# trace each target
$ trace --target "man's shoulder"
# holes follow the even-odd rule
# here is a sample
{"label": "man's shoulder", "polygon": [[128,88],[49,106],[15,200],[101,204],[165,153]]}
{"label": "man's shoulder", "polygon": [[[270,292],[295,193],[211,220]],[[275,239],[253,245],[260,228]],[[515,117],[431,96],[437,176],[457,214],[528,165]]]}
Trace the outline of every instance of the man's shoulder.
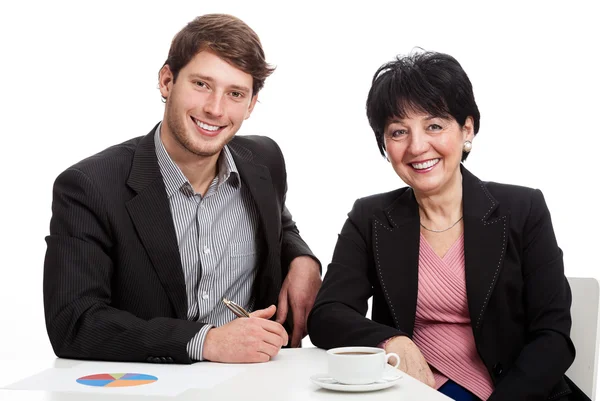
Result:
{"label": "man's shoulder", "polygon": [[264,166],[271,170],[271,174],[278,175],[280,170],[285,170],[285,163],[283,154],[278,144],[272,139],[266,136],[256,135],[248,135],[238,136],[236,135],[228,144],[230,150],[234,156],[236,161],[245,161]]}
{"label": "man's shoulder", "polygon": [[268,153],[273,152],[277,152],[282,153],[277,143],[269,137],[260,135],[237,135],[230,141],[229,146],[236,151],[246,151],[251,153],[253,157],[261,156],[264,152]]}
{"label": "man's shoulder", "polygon": [[133,157],[138,146],[144,136],[130,139],[122,143],[115,145],[109,147],[76,163],[66,170],[74,169],[78,170],[89,176],[100,174],[106,174],[110,172],[126,170],[129,171],[132,163]]}

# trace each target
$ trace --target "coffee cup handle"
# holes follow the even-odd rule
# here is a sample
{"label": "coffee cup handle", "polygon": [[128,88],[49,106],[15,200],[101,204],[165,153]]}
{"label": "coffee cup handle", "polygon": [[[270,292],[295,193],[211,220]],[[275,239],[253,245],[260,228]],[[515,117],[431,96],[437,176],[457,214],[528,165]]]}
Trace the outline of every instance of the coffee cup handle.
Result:
{"label": "coffee cup handle", "polygon": [[399,368],[398,367],[400,363],[400,359],[399,356],[395,353],[387,353],[386,356],[386,363],[388,363],[390,358],[392,358],[392,357],[396,359],[396,361],[395,365],[391,365],[395,368]]}

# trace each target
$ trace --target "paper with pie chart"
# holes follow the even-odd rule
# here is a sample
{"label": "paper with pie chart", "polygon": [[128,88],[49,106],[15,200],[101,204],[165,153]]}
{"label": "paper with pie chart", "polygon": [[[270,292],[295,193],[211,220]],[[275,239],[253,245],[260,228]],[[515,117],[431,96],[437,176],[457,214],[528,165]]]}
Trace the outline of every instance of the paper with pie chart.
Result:
{"label": "paper with pie chart", "polygon": [[98,387],[128,387],[144,385],[155,383],[158,379],[156,376],[138,373],[104,373],[102,374],[95,374],[81,377],[76,380],[78,384]]}
{"label": "paper with pie chart", "polygon": [[57,367],[51,368],[6,386],[1,387],[13,390],[96,393],[107,394],[114,394],[175,396],[191,388],[210,389],[230,379],[246,370],[246,367],[203,362],[190,365],[133,363],[77,361],[75,365],[70,367]]}

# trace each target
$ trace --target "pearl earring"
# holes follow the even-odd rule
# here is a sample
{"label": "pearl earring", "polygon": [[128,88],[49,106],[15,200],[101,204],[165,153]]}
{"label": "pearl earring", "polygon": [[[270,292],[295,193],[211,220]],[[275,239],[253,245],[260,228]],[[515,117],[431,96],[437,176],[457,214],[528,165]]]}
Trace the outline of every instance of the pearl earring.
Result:
{"label": "pearl earring", "polygon": [[472,142],[470,141],[465,141],[463,146],[463,150],[464,152],[469,153],[472,149]]}

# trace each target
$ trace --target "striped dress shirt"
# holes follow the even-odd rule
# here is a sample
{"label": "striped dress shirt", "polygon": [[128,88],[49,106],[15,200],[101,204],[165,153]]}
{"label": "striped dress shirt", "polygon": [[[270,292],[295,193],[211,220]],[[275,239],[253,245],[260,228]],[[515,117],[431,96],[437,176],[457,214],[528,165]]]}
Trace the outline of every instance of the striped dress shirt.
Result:
{"label": "striped dress shirt", "polygon": [[242,182],[229,148],[225,145],[217,161],[218,171],[204,196],[195,192],[187,179],[168,154],[160,137],[161,124],[155,132],[155,149],[170,205],[185,280],[188,308],[187,319],[206,323],[187,345],[187,352],[192,360],[202,360],[202,351],[207,332],[213,327],[223,325],[236,318],[221,301],[225,297],[252,311],[253,307],[252,290],[257,271],[261,241],[258,211],[249,191]]}

